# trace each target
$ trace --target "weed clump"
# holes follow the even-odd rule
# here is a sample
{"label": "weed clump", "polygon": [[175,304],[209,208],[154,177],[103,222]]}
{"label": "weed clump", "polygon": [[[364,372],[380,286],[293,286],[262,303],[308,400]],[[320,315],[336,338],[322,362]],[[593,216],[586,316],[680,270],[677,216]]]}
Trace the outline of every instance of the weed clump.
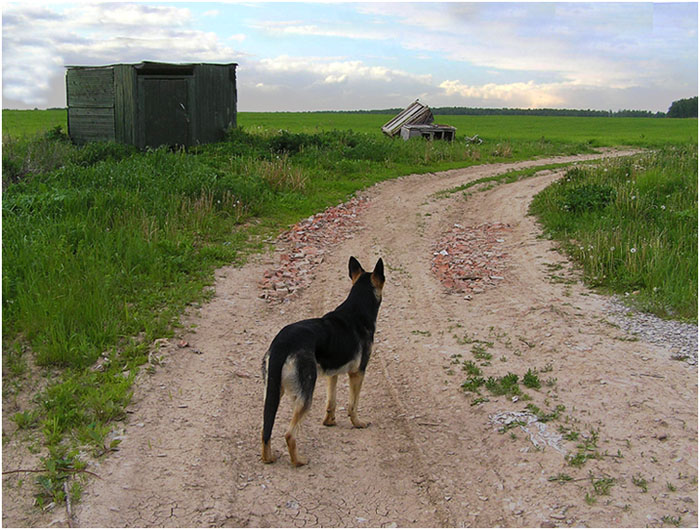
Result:
{"label": "weed clump", "polygon": [[531,212],[538,216],[547,234],[563,242],[564,248],[582,267],[586,283],[614,292],[631,296],[640,309],[665,317],[697,320],[697,294],[698,290],[697,217],[698,169],[697,144],[667,147],[642,156],[606,162],[592,168],[573,168],[561,179],[537,195],[531,205]]}

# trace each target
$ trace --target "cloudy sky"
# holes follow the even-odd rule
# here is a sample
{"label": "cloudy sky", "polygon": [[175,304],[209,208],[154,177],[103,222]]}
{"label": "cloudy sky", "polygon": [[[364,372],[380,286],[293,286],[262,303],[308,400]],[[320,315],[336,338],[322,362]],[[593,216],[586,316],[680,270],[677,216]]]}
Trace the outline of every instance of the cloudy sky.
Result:
{"label": "cloudy sky", "polygon": [[673,100],[698,95],[698,3],[280,3],[262,2],[236,3],[162,2],[152,3],[27,2],[2,4],[2,70],[3,108],[65,107],[65,66],[140,62],[144,60],[172,62],[238,62],[239,111],[351,110],[402,107],[417,98],[431,106],[530,107],[667,110]]}

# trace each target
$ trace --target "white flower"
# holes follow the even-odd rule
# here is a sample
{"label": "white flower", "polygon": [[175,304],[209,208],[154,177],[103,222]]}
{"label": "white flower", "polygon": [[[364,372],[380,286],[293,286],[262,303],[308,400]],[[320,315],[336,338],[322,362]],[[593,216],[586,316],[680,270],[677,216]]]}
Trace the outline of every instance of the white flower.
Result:
{"label": "white flower", "polygon": [[665,204],[664,206],[663,204],[660,208],[663,210],[667,209],[666,208]]}
{"label": "white flower", "polygon": [[634,247],[633,246],[630,250],[630,253],[636,253],[637,251],[638,250]]}
{"label": "white flower", "polygon": [[614,245],[613,247],[610,247],[610,251],[613,252],[615,249]]}

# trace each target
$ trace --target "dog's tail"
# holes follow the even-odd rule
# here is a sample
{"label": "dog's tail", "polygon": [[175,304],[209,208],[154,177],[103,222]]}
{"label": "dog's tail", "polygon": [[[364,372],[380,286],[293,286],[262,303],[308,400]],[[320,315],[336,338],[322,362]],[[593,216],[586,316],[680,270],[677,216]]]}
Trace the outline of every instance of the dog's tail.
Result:
{"label": "dog's tail", "polygon": [[264,403],[263,422],[262,439],[263,445],[268,445],[271,436],[274,423],[281,397],[282,363],[276,362],[278,360],[272,357],[269,350],[265,355],[263,362],[263,378],[266,382],[266,391]]}

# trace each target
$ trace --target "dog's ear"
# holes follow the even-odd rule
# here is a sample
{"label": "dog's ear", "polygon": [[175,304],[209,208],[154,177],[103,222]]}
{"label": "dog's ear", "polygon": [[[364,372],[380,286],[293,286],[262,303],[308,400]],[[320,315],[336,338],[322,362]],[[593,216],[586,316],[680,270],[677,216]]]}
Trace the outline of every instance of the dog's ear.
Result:
{"label": "dog's ear", "polygon": [[372,273],[371,278],[373,285],[379,289],[382,289],[385,282],[384,268],[383,259],[379,258]]}
{"label": "dog's ear", "polygon": [[349,275],[351,279],[353,284],[354,284],[364,271],[364,270],[358,260],[354,257],[350,257],[349,264]]}

